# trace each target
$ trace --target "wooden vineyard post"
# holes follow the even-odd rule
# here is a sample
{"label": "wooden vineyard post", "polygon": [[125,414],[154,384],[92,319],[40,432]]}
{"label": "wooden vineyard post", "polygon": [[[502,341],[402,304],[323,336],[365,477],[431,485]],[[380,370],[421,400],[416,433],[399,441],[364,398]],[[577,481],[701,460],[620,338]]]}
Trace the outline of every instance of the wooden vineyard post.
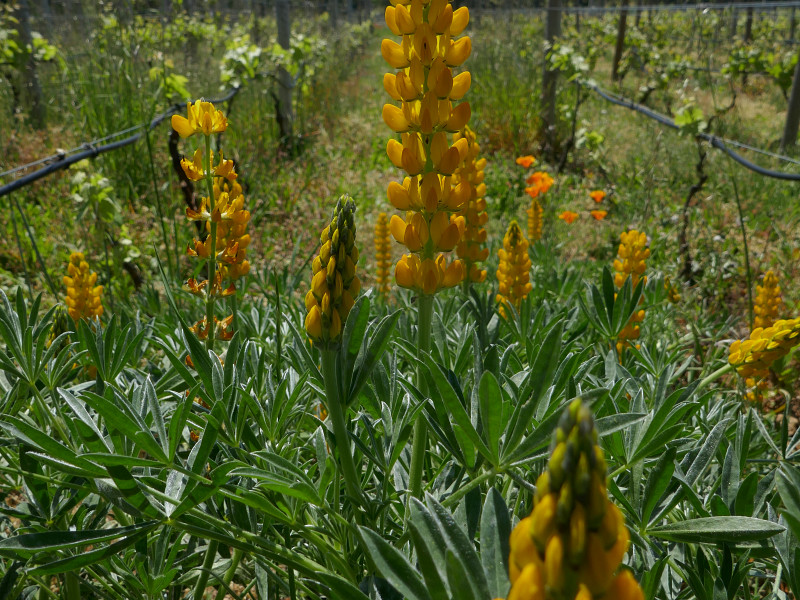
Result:
{"label": "wooden vineyard post", "polygon": [[752,41],[752,34],[753,16],[754,10],[752,6],[747,8],[745,28],[744,39],[746,43]]}
{"label": "wooden vineyard post", "polygon": [[[23,97],[27,96],[30,102],[30,115],[31,123],[35,129],[43,129],[45,124],[45,106],[42,100],[42,91],[37,77],[35,60],[33,52],[29,52],[25,64],[23,78],[25,92]],[[18,35],[21,43],[25,48],[32,48],[33,44],[29,18],[28,0],[20,0],[17,6],[16,14]]]}
{"label": "wooden vineyard post", "polygon": [[[292,123],[293,119],[292,102],[292,77],[285,68],[280,66],[278,76],[277,117],[282,145],[288,148],[292,146]],[[290,15],[289,0],[276,0],[276,18],[278,33],[278,42],[283,49],[288,51],[290,47]]]}
{"label": "wooden vineyard post", "polygon": [[800,59],[795,67],[784,129],[781,141],[781,152],[786,148],[792,148],[796,143],[800,121]]}
{"label": "wooden vineyard post", "polygon": [[627,0],[623,0],[620,9],[617,37],[612,67],[612,80],[616,81],[618,78],[618,70],[624,48],[624,42],[626,29],[627,13]]}
{"label": "wooden vineyard post", "polygon": [[[556,91],[557,71],[551,69],[545,57],[542,79],[542,110],[541,115],[545,136],[547,150],[551,151],[554,147],[556,139]],[[551,46],[561,33],[561,0],[548,0],[546,7],[545,30],[546,42]]]}

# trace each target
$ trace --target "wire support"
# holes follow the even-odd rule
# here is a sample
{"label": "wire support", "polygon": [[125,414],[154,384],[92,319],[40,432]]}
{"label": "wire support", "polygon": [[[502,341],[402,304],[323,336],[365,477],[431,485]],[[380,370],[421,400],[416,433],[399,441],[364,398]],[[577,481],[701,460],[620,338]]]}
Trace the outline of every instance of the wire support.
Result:
{"label": "wire support", "polygon": [[[15,168],[0,174],[0,178],[43,164],[47,165],[0,187],[0,198],[55,172],[64,169],[84,159],[97,157],[101,154],[135,143],[148,132],[154,129],[162,122],[185,108],[185,104],[175,104],[151,120],[149,124],[141,124],[83,144],[68,151],[64,151]],[[209,100],[213,103],[221,103],[231,100],[242,88],[238,86],[230,89],[223,97]],[[137,130],[142,130],[127,137],[108,143],[103,143]]]}
{"label": "wire support", "polygon": [[[788,181],[800,181],[800,174],[777,171],[763,167],[749,160],[728,146],[733,145],[777,158],[781,160],[795,164],[800,164],[799,162],[791,158],[771,153],[765,150],[752,147],[737,141],[729,140],[707,133],[699,132],[695,136],[709,142],[711,146],[724,152],[735,161],[746,168],[763,176]],[[676,130],[680,130],[679,126],[670,118],[644,106],[599,87],[595,84],[583,83],[580,84],[592,90],[605,100],[613,104],[624,107],[644,115],[663,125]]]}

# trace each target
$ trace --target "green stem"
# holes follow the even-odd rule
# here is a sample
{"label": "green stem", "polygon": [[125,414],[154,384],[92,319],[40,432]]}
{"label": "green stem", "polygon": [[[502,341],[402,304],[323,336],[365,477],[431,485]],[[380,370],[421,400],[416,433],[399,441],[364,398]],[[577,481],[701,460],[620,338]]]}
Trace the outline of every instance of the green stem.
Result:
{"label": "green stem", "polygon": [[[427,447],[427,424],[423,415],[419,412],[414,425],[413,436],[413,442],[409,478],[410,493],[412,497],[420,498],[422,494],[422,476],[424,468],[424,460]],[[431,327],[434,296],[423,294],[418,297],[418,358],[420,362],[417,373],[417,385],[420,390],[425,390],[424,382],[423,361],[430,350],[431,344]]]}
{"label": "green stem", "polygon": [[[206,340],[206,348],[213,351],[215,333],[214,312],[215,296],[214,289],[216,270],[216,253],[217,224],[212,218],[210,222],[210,249],[208,261],[208,283],[206,291],[206,322],[208,330],[208,334]],[[208,190],[209,198],[209,211],[212,216],[215,208],[215,199],[214,195],[211,153],[211,135],[205,135],[205,144],[204,167],[206,174],[205,178]]]}
{"label": "green stem", "polygon": [[[753,310],[752,285],[752,277],[746,231],[745,227],[741,202],[735,178],[731,172],[731,181],[733,186],[739,219],[739,222],[743,240],[744,258],[745,262],[748,300],[748,311],[749,325],[752,331],[753,325]],[[730,164],[729,171],[730,173]]]}
{"label": "green stem", "polygon": [[65,596],[67,600],[81,600],[80,582],[75,572],[67,572],[65,575]]}
{"label": "green stem", "polygon": [[699,391],[709,384],[715,381],[724,375],[734,370],[734,366],[727,362],[724,366],[713,372],[700,381],[695,391]]}
{"label": "green stem", "polygon": [[453,506],[470,491],[498,474],[498,470],[492,468],[471,480],[452,494],[442,501],[442,505],[448,508]]}
{"label": "green stem", "polygon": [[212,566],[217,553],[218,543],[216,540],[209,540],[203,564],[196,583],[192,596],[192,600],[202,600]]}
{"label": "green stem", "polygon": [[11,220],[19,254],[22,267],[31,302],[34,300],[31,281],[26,262],[25,255],[21,243],[21,239],[19,234],[16,220],[14,207],[11,207]]}
{"label": "green stem", "polygon": [[222,583],[219,587],[217,593],[216,598],[224,598],[227,592],[228,587],[232,581],[236,571],[240,563],[244,553],[241,549],[235,548],[233,552],[230,565],[224,574],[222,579]]}
{"label": "green stem", "polygon": [[153,190],[156,202],[156,206],[164,248],[167,255],[167,264],[171,279],[174,280],[175,274],[170,255],[170,249],[165,222],[161,196],[154,164],[154,157],[151,142],[148,131],[145,136],[148,154],[151,178],[153,186]]}
{"label": "green stem", "polygon": [[322,363],[322,371],[326,392],[328,413],[332,423],[340,462],[348,493],[351,498],[359,503],[362,499],[362,493],[360,485],[360,479],[354,465],[344,413],[345,408],[340,397],[336,367],[336,351],[331,349],[323,349],[321,353]]}

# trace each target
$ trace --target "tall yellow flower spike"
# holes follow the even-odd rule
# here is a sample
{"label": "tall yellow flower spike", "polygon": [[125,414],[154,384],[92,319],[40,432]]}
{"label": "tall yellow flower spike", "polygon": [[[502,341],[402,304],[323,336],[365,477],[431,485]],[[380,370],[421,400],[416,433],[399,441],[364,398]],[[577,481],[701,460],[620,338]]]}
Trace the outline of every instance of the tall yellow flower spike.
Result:
{"label": "tall yellow flower spike", "polygon": [[528,218],[527,224],[528,226],[528,236],[530,241],[533,242],[540,240],[542,235],[543,223],[543,209],[538,199],[536,198],[532,198],[530,208],[526,211]]}
{"label": "tall yellow flower spike", "polygon": [[502,316],[506,316],[504,305],[512,305],[518,309],[522,300],[532,291],[532,286],[529,282],[531,263],[528,253],[529,245],[516,221],[511,221],[503,241],[503,248],[498,250],[499,262],[499,267],[496,273],[499,285],[496,301],[500,304],[498,310]]}
{"label": "tall yellow flower spike", "polygon": [[[647,247],[647,237],[645,233],[634,230],[621,233],[618,255],[613,264],[615,272],[614,282],[617,288],[621,288],[629,276],[634,290],[641,280],[647,283],[647,278],[644,274],[646,266],[645,260],[650,257],[650,251]],[[640,335],[640,324],[645,316],[645,310],[638,310],[633,316],[618,335],[616,347],[620,356],[626,347],[630,344],[630,340],[637,340]]]}
{"label": "tall yellow flower spike", "polygon": [[245,253],[251,239],[246,229],[251,215],[244,207],[245,199],[232,160],[226,160],[220,151],[217,163],[211,147],[211,134],[225,132],[228,124],[226,117],[210,103],[199,101],[187,104],[187,118],[177,114],[172,117],[172,126],[184,139],[198,133],[205,137],[204,144],[196,149],[191,159],[181,159],[181,167],[190,180],[205,184],[207,196],[201,197],[199,209],[186,208],[186,215],[189,220],[201,222],[201,228],[206,234],[203,240],[194,239],[187,249],[187,254],[207,263],[206,279],[202,282],[191,277],[183,288],[204,300],[206,309],[204,317],[196,322],[190,329],[211,348],[215,339],[230,340],[233,334],[229,329],[233,322],[233,314],[219,320],[214,313],[216,298],[234,295],[236,291],[235,281],[249,272],[250,266]]}
{"label": "tall yellow flower spike", "polygon": [[313,275],[311,288],[305,297],[305,305],[308,312],[305,321],[305,326],[307,333],[313,342],[325,348],[340,342],[343,326],[360,290],[361,284],[356,274],[356,266],[359,254],[355,244],[356,227],[354,223],[355,203],[349,195],[345,194],[337,202],[332,220],[328,226],[324,228],[320,236],[321,248],[312,265]]}
{"label": "tall yellow flower spike", "polygon": [[376,263],[377,267],[376,272],[376,284],[379,293],[385,297],[389,295],[390,286],[391,243],[387,217],[386,213],[380,212],[374,230],[374,242]]}
{"label": "tall yellow flower spike", "polygon": [[66,297],[64,301],[68,309],[69,316],[76,322],[82,319],[91,320],[102,315],[104,310],[101,297],[104,287],[95,285],[97,281],[97,273],[89,270],[89,266],[81,252],[72,252],[70,258],[67,269],[69,274],[63,277],[63,282],[67,289]]}
{"label": "tall yellow flower spike", "polygon": [[753,328],[768,328],[775,322],[782,306],[781,289],[776,275],[770,269],[764,276],[762,285],[757,285],[757,293],[753,308],[754,316]]}
{"label": "tall yellow flower spike", "polygon": [[729,362],[743,378],[751,378],[755,380],[768,376],[768,371],[773,362],[785,356],[796,345],[800,342],[800,318],[785,320],[779,320],[769,327],[765,328],[758,327],[753,330],[748,339],[734,341],[729,348]]}
{"label": "tall yellow flower spike", "polygon": [[469,21],[469,11],[465,6],[454,11],[449,0],[394,0],[385,10],[386,23],[394,35],[402,37],[401,44],[385,38],[380,48],[387,63],[398,72],[384,75],[384,87],[391,98],[400,104],[385,104],[382,113],[385,122],[401,139],[390,139],[387,145],[387,154],[394,165],[408,173],[402,184],[394,182],[389,185],[388,197],[394,207],[406,213],[404,217],[393,215],[390,222],[391,234],[410,251],[397,262],[396,276],[397,284],[430,296],[441,288],[457,285],[464,278],[464,266],[459,259],[447,264],[444,254],[455,248],[464,230],[464,218],[450,218],[469,200],[469,187],[463,182],[454,187],[450,177],[467,155],[468,143],[463,137],[450,146],[447,134],[460,131],[467,123],[471,113],[469,103],[452,104],[464,96],[471,84],[471,76],[466,70],[454,76],[452,69],[461,65],[471,53],[470,37],[459,37]]}
{"label": "tall yellow flower spike", "polygon": [[509,576],[512,586],[507,600],[643,600],[644,594],[629,570],[619,567],[629,545],[629,534],[619,508],[608,499],[606,487],[606,463],[598,442],[590,409],[576,398],[565,411],[554,436],[548,468],[537,480],[534,508],[531,515],[521,520],[510,534]]}
{"label": "tall yellow flower spike", "polygon": [[477,264],[488,259],[489,249],[485,247],[487,236],[484,226],[488,220],[486,209],[484,174],[486,163],[486,158],[478,158],[480,147],[476,140],[476,134],[466,125],[464,130],[454,135],[454,140],[466,139],[468,143],[467,155],[453,176],[453,182],[457,185],[464,183],[468,185],[470,190],[470,197],[459,215],[465,219],[466,226],[463,235],[456,248],[458,256],[464,261],[466,269],[465,282],[479,283],[485,280],[487,273],[485,269],[481,269]]}

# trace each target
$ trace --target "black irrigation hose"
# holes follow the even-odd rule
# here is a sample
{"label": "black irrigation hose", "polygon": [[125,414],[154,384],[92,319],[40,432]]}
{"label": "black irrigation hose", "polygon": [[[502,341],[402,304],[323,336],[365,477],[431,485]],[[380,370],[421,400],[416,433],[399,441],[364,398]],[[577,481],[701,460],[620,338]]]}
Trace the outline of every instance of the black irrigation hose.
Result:
{"label": "black irrigation hose", "polygon": [[[185,104],[175,104],[152,120],[145,130],[120,140],[99,146],[96,143],[116,136],[123,132],[108,135],[95,141],[83,144],[81,147],[86,149],[67,158],[66,154],[74,152],[61,153],[47,159],[41,159],[22,167],[18,167],[14,170],[21,170],[25,167],[34,166],[50,159],[55,161],[46,166],[0,187],[0,198],[16,190],[59,170],[65,169],[75,163],[87,158],[94,158],[103,153],[132,144],[136,142],[170,116],[184,109]],[[228,91],[224,96],[210,101],[214,103],[221,103],[230,100],[238,93],[241,88],[237,86]]]}
{"label": "black irrigation hose", "polygon": [[[800,174],[788,173],[767,169],[752,162],[728,147],[723,139],[713,135],[700,132],[696,136],[709,142],[713,147],[723,151],[731,158],[745,167],[761,175],[777,179],[793,181],[800,181]],[[680,130],[679,126],[670,118],[625,98],[619,97],[592,84],[581,84],[593,90],[600,96],[613,104],[621,106],[640,113],[670,128]]]}

